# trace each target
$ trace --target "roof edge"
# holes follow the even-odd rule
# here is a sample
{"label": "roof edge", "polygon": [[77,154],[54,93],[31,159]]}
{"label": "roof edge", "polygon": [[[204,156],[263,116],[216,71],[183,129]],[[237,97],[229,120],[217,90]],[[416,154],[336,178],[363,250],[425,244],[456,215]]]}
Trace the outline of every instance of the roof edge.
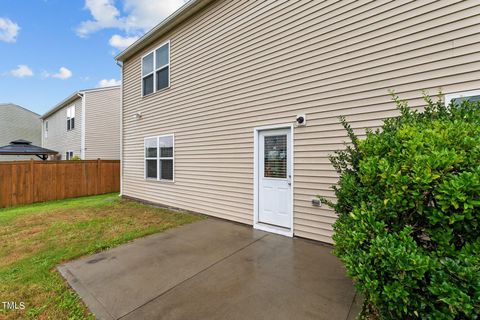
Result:
{"label": "roof edge", "polygon": [[48,117],[64,107],[68,104],[74,101],[78,98],[79,98],[78,95],[82,95],[85,93],[100,91],[104,91],[108,90],[119,89],[121,88],[121,85],[114,85],[116,86],[101,87],[97,88],[85,89],[76,91],[63,100],[55,106],[42,115],[41,114],[40,119],[44,119]]}
{"label": "roof edge", "polygon": [[120,89],[121,87],[121,85],[113,85],[115,86],[110,86],[94,88],[81,90],[77,91],[80,93],[88,92],[103,91],[116,89]]}
{"label": "roof edge", "polygon": [[81,91],[76,91],[70,95],[55,106],[51,109],[45,113],[39,118],[44,119],[55,113],[57,111],[64,107],[67,104],[72,102],[77,99],[79,94],[83,94],[82,93]]}
{"label": "roof edge", "polygon": [[32,113],[40,118],[41,116],[41,115],[35,112],[24,107],[14,103],[0,103],[0,106],[14,106],[22,109],[31,113]]}
{"label": "roof edge", "polygon": [[115,60],[123,62],[135,54],[142,49],[147,46],[166,33],[205,7],[215,0],[190,0],[177,10],[154,27],[147,32],[141,37],[115,57]]}

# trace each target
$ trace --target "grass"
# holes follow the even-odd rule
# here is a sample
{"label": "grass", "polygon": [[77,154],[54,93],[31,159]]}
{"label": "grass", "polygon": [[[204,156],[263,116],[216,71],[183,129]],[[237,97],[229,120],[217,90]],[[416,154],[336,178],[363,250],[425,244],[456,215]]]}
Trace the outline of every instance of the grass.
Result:
{"label": "grass", "polygon": [[[143,205],[132,201],[119,199],[118,194],[104,195],[63,200],[4,209],[0,209],[0,319],[94,319],[76,294],[68,285],[56,270],[56,266],[65,261],[117,246],[128,241],[202,219],[202,217]],[[7,301],[24,302],[25,310],[6,310],[2,303]]]}

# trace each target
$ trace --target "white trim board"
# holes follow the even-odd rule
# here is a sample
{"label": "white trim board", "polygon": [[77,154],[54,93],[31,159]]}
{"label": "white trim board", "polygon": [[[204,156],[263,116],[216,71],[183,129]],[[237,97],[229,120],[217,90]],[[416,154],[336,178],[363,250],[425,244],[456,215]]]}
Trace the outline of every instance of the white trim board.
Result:
{"label": "white trim board", "polygon": [[[253,215],[254,216],[253,223],[253,228],[290,237],[293,237],[294,233],[294,161],[294,125],[290,123],[288,124],[281,124],[257,127],[253,129],[254,137],[254,186],[253,190],[254,194]],[[291,166],[291,225],[290,229],[270,225],[261,223],[258,221],[259,213],[259,192],[258,188],[259,180],[259,154],[258,150],[259,144],[259,135],[260,131],[269,130],[273,129],[290,129],[290,142],[291,146],[290,150]]]}

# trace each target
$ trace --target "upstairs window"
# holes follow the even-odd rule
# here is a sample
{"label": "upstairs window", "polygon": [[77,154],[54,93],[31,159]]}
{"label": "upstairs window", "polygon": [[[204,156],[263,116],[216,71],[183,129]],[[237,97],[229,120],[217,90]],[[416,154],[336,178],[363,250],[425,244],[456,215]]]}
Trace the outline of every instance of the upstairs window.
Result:
{"label": "upstairs window", "polygon": [[75,127],[75,105],[74,105],[67,108],[67,131],[73,130]]}
{"label": "upstairs window", "polygon": [[146,55],[142,59],[142,95],[145,96],[169,87],[170,85],[170,43],[167,42]]}
{"label": "upstairs window", "polygon": [[164,136],[146,138],[144,143],[145,151],[145,178],[166,181],[174,181],[174,135],[166,135]]}
{"label": "upstairs window", "polygon": [[47,138],[48,138],[48,120],[46,120],[44,124],[44,137]]}

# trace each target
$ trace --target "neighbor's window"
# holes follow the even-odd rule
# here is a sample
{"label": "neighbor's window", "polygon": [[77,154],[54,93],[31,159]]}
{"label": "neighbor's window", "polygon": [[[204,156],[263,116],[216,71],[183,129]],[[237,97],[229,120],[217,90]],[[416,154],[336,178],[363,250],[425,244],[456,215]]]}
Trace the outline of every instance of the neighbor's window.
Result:
{"label": "neighbor's window", "polygon": [[74,105],[67,108],[67,131],[73,130],[75,127],[75,105]]}
{"label": "neighbor's window", "polygon": [[174,181],[174,135],[166,135],[150,138],[146,138],[144,143],[145,149],[145,178],[150,179]]}
{"label": "neighbor's window", "polygon": [[67,151],[66,154],[66,160],[70,160],[72,159],[74,155],[73,156],[73,151]]}
{"label": "neighbor's window", "polygon": [[48,136],[48,121],[49,120],[45,121],[44,136],[46,139]]}
{"label": "neighbor's window", "polygon": [[170,59],[170,44],[167,42],[142,58],[142,95],[144,96],[169,87],[170,83],[169,75]]}
{"label": "neighbor's window", "polygon": [[465,100],[474,101],[472,102],[480,101],[480,90],[476,90],[472,91],[468,91],[449,94],[445,94],[445,105],[449,105],[451,101],[457,104],[458,104]]}

